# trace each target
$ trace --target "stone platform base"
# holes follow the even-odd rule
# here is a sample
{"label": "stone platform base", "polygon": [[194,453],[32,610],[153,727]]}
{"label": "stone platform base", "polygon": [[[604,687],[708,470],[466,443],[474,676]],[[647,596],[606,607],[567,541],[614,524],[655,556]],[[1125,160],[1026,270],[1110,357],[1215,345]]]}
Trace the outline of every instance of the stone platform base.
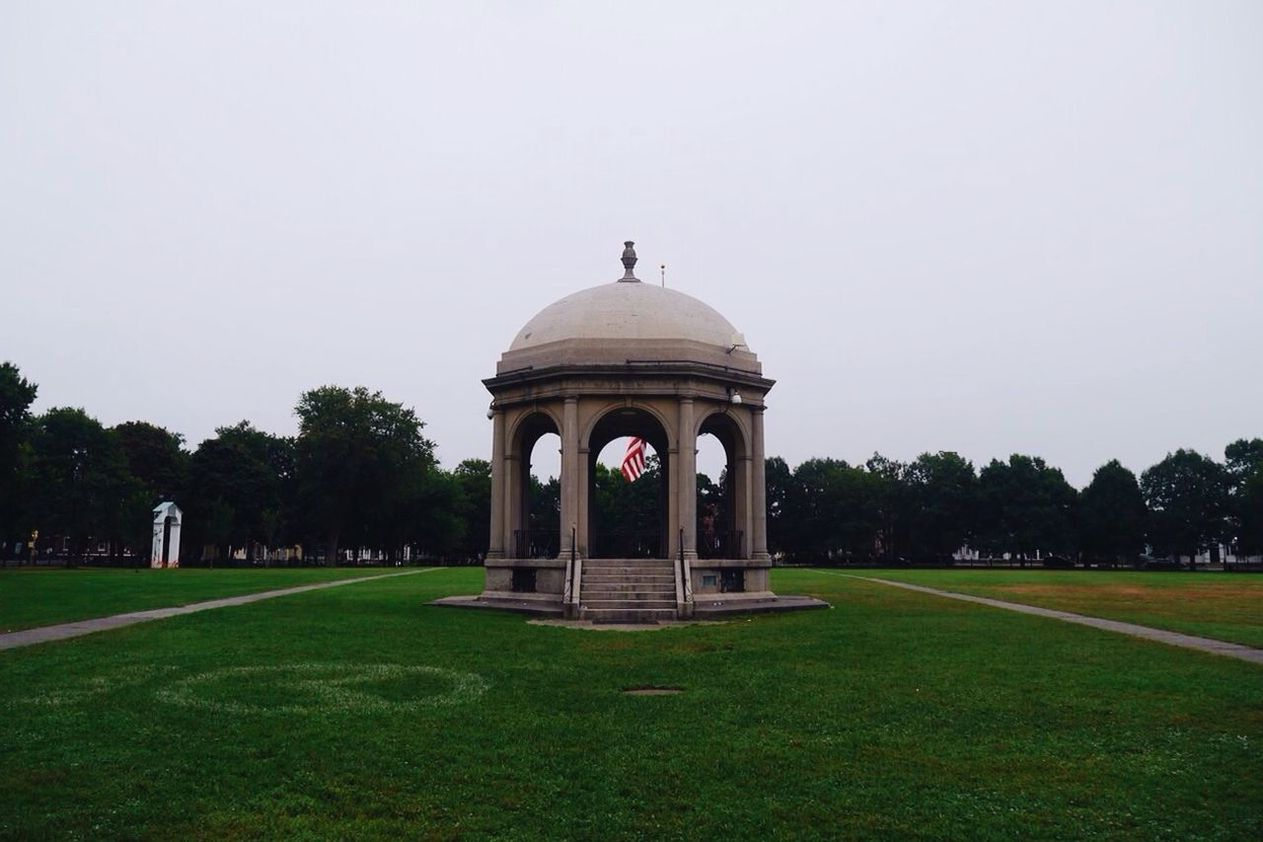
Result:
{"label": "stone platform base", "polygon": [[[745,614],[755,614],[830,608],[829,603],[809,596],[791,595],[777,595],[769,592],[753,593],[712,594],[697,598],[694,604],[693,618],[699,620],[718,619]],[[560,601],[536,598],[526,595],[483,595],[445,597],[429,603],[435,605],[466,608],[506,610],[541,617],[561,618],[565,615]]]}
{"label": "stone platform base", "polygon": [[465,608],[504,610],[544,617],[561,618],[564,613],[560,601],[476,595],[444,597],[428,604],[435,605]]}
{"label": "stone platform base", "polygon": [[830,604],[814,597],[799,595],[779,595],[769,592],[753,594],[732,593],[696,595],[694,605],[693,616],[698,619],[717,619],[736,615],[781,612],[831,608]]}

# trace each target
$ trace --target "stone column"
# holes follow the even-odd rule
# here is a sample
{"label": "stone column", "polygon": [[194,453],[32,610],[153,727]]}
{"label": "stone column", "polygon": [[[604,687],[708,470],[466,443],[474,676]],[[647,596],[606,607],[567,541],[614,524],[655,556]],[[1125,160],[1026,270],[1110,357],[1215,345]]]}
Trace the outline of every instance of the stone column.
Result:
{"label": "stone column", "polygon": [[691,562],[697,560],[696,515],[697,488],[696,483],[697,437],[696,433],[694,400],[690,397],[680,397],[679,402],[679,425],[677,433],[678,455],[676,462],[674,497],[678,514],[678,524],[677,531],[668,543],[677,550],[674,555],[678,557],[679,528],[683,528],[685,555]]}
{"label": "stone column", "polygon": [[751,492],[752,478],[752,460],[748,446],[737,457],[734,464],[729,466],[735,480],[731,489],[735,499],[734,512],[735,528],[742,532],[740,545],[734,548],[733,558],[749,558],[753,540],[752,496]]}
{"label": "stone column", "polygon": [[493,416],[493,439],[491,465],[490,535],[487,557],[496,559],[505,558],[504,497],[504,412],[496,409]]}
{"label": "stone column", "polygon": [[578,529],[578,554],[585,558],[590,556],[590,512],[589,508],[593,490],[593,459],[586,441],[578,449],[578,480],[577,487],[579,496],[577,509]]}
{"label": "stone column", "polygon": [[517,549],[514,543],[514,531],[521,529],[522,507],[522,490],[521,461],[518,453],[514,449],[510,431],[506,422],[503,447],[503,463],[504,537],[506,556],[515,558]]}
{"label": "stone column", "polygon": [[[560,496],[560,540],[558,545],[562,558],[568,557],[571,547],[571,535],[577,533],[579,514],[580,481],[579,458],[578,401],[576,397],[566,397],[564,404],[561,435]],[[576,533],[572,533],[572,528],[576,528]]]}
{"label": "stone column", "polygon": [[752,413],[752,502],[753,508],[751,549],[753,558],[757,560],[765,560],[769,558],[767,539],[766,466],[764,438],[764,407],[754,407]]}

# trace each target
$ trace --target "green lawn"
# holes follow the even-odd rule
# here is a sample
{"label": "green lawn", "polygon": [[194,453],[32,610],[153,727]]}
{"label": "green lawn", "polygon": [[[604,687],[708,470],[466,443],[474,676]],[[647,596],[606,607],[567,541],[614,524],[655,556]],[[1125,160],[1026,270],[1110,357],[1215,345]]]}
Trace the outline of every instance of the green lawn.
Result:
{"label": "green lawn", "polygon": [[236,569],[214,570],[189,568],[161,570],[140,569],[58,568],[0,568],[0,633],[133,611],[187,604],[217,598],[338,579],[381,574],[396,571],[384,568],[304,568]]}
{"label": "green lawn", "polygon": [[885,570],[853,572],[858,575],[890,579],[952,591],[1136,623],[1263,648],[1263,576],[1250,574],[1112,571],[1080,571],[948,569],[944,570]]}
{"label": "green lawn", "polygon": [[[775,571],[777,590],[822,595],[834,609],[640,633],[596,632],[530,625],[520,616],[427,606],[435,596],[478,590],[481,571],[461,568],[376,581],[150,623],[68,641],[0,653],[0,777],[0,838],[672,838],[1259,839],[1263,832],[1263,668],[1099,631],[809,571]],[[621,689],[641,685],[680,686],[679,696],[629,697]]]}

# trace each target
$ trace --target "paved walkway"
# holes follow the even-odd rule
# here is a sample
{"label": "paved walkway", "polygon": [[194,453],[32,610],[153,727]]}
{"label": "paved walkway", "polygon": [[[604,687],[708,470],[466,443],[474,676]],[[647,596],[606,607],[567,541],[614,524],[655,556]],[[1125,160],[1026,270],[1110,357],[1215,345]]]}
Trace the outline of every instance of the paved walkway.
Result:
{"label": "paved walkway", "polygon": [[0,635],[0,651],[46,642],[71,638],[148,621],[162,619],[219,608],[247,604],[268,599],[380,579],[430,572],[439,568],[428,568],[394,573],[353,578],[265,591],[172,607],[146,610],[28,629]]}
{"label": "paved walkway", "polygon": [[1032,615],[1051,618],[1177,646],[1235,658],[1257,664],[1263,664],[1263,650],[1242,645],[1119,621],[1105,619],[1052,609],[941,590],[892,580],[826,571],[817,572],[886,585]]}

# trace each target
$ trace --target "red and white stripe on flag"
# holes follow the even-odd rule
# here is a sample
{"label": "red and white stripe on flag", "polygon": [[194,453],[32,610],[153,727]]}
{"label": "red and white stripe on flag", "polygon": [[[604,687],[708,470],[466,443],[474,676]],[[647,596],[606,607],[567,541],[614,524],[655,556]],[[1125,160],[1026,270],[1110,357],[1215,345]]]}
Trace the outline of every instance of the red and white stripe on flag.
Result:
{"label": "red and white stripe on flag", "polygon": [[627,449],[621,465],[621,473],[628,482],[632,482],[639,478],[645,469],[645,441],[637,436],[629,439]]}

